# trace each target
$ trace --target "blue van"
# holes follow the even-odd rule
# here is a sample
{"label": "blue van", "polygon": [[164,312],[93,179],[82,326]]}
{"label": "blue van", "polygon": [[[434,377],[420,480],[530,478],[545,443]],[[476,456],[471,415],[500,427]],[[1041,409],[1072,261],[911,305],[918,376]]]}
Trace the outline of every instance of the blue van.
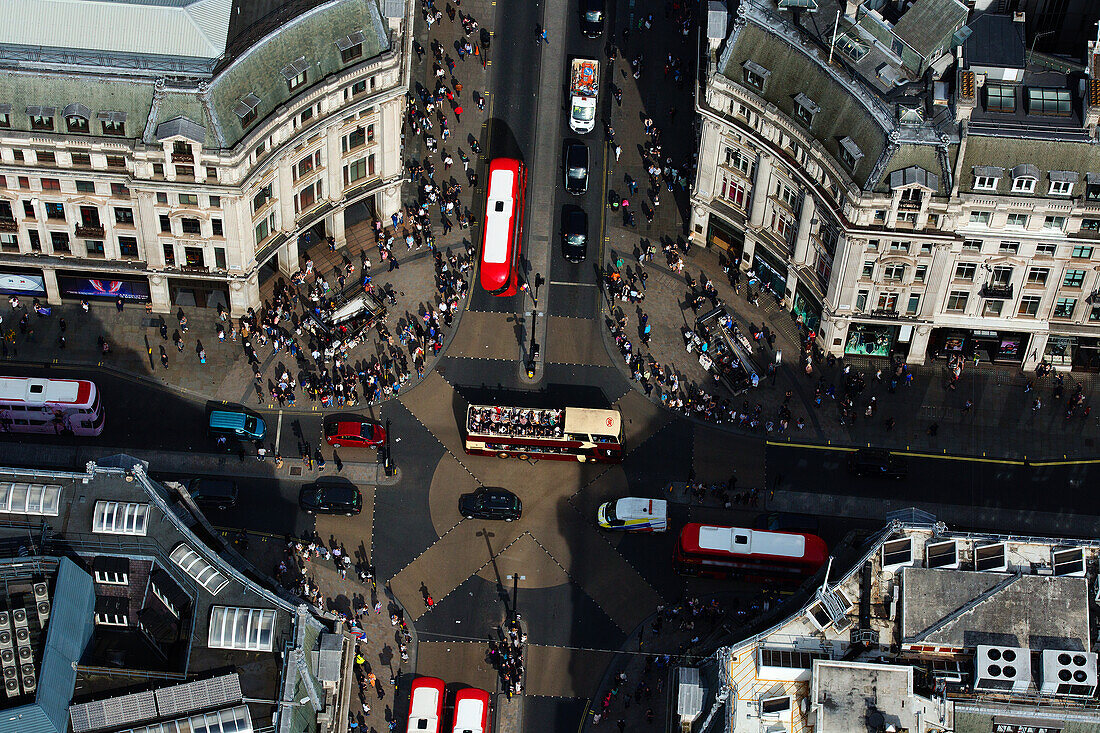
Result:
{"label": "blue van", "polygon": [[263,440],[266,433],[266,424],[260,417],[247,414],[241,411],[225,410],[214,410],[209,413],[208,426],[209,432],[213,435],[224,435],[249,440]]}

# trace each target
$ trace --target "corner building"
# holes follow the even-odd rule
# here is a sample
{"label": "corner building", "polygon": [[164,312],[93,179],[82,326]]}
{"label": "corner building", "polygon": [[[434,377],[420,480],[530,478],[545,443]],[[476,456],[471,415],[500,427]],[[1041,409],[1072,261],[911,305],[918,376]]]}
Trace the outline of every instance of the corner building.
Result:
{"label": "corner building", "polygon": [[412,2],[404,0],[194,0],[91,2],[79,0],[12,0],[0,40],[0,293],[39,296],[51,303],[83,298],[150,302],[159,313],[181,306],[226,307],[235,315],[260,304],[260,283],[278,272],[290,275],[299,268],[299,248],[328,235],[342,245],[346,227],[373,214],[386,218],[400,206],[402,117],[410,70]]}
{"label": "corner building", "polygon": [[697,244],[721,248],[744,271],[753,273],[794,316],[818,332],[818,344],[829,354],[924,362],[954,355],[1031,368],[1044,360],[1063,370],[1100,371],[1100,147],[1096,146],[1100,106],[1097,43],[1081,33],[1096,31],[1077,11],[999,14],[1000,3],[918,0],[908,3],[818,0],[814,14],[797,0],[741,0],[731,24],[713,4],[709,15],[707,69],[695,103],[700,123],[697,177],[691,202],[691,236]]}

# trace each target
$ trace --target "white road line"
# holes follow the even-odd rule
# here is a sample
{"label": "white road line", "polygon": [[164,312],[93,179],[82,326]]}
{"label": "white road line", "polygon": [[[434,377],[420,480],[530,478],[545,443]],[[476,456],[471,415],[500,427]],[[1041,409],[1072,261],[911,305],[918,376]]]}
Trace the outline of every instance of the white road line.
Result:
{"label": "white road line", "polygon": [[562,285],[584,287],[598,287],[593,283],[572,282],[560,281],[551,281],[550,284],[553,285]]}
{"label": "white road line", "polygon": [[275,453],[280,455],[281,449],[281,432],[283,420],[283,411],[280,409],[278,416],[277,429],[275,445]]}

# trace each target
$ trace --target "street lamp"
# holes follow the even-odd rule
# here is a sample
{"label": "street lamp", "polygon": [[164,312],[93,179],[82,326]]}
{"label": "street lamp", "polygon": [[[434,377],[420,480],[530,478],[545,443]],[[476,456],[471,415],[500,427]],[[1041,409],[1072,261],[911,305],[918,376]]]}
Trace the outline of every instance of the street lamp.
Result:
{"label": "street lamp", "polygon": [[391,421],[387,418],[385,426],[386,434],[385,445],[382,450],[382,456],[383,460],[384,472],[386,476],[393,476],[395,472],[391,456]]}
{"label": "street lamp", "polygon": [[531,341],[529,351],[529,358],[527,364],[527,378],[534,379],[540,351],[539,345],[536,341],[537,303],[538,289],[544,281],[540,274],[536,273],[534,278],[533,287],[531,291],[532,299],[533,300],[531,326]]}

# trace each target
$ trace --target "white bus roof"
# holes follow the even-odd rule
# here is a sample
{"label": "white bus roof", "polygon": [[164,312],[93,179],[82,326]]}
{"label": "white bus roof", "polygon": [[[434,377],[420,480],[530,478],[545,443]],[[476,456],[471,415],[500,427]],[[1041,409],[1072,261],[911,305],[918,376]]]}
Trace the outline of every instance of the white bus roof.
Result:
{"label": "white bus roof", "polygon": [[437,730],[434,726],[438,725],[437,713],[439,702],[439,694],[437,690],[430,687],[418,687],[412,696],[410,710],[410,723],[423,720],[430,726],[428,730]]}
{"label": "white bus roof", "polygon": [[483,258],[486,263],[501,264],[507,261],[511,221],[515,202],[512,197],[515,181],[515,172],[507,169],[496,169],[490,174],[489,189],[491,195],[487,202],[485,217],[485,242]]}
{"label": "white bus roof", "polygon": [[46,402],[73,403],[77,401],[80,383],[74,380],[65,380],[32,378],[0,377],[0,400],[7,401],[20,401],[32,404],[41,404]]}
{"label": "white bus roof", "polygon": [[458,701],[454,713],[454,733],[483,733],[482,723],[485,715],[485,706],[482,700],[471,698],[466,698]]}
{"label": "white bus roof", "polygon": [[568,434],[594,434],[618,437],[621,432],[621,417],[619,412],[611,410],[580,408],[565,408],[564,431]]}
{"label": "white bus roof", "polygon": [[802,535],[775,532],[757,531],[740,528],[709,526],[700,526],[699,531],[699,545],[701,549],[714,550],[737,554],[762,554],[797,558],[803,556],[805,551],[805,539]]}

